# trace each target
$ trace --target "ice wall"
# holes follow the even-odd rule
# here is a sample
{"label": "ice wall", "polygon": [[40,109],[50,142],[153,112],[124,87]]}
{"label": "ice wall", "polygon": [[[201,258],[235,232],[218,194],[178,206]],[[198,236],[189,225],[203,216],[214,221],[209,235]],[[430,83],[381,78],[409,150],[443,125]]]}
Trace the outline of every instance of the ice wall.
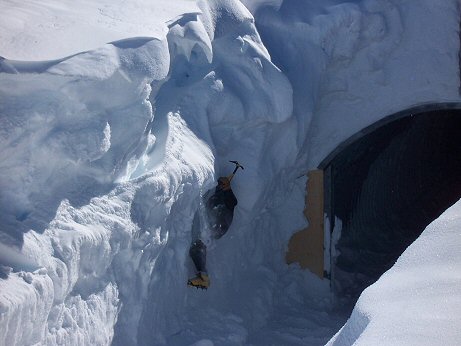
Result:
{"label": "ice wall", "polygon": [[152,119],[152,106],[148,99],[152,85],[157,85],[167,75],[169,54],[166,42],[150,39],[135,39],[104,46],[98,50],[80,54],[64,60],[39,63],[21,63],[2,60],[1,97],[2,168],[0,176],[1,191],[1,238],[3,250],[0,256],[2,265],[12,268],[13,272],[3,281],[1,326],[4,330],[1,343],[10,345],[43,343],[50,344],[108,344],[112,339],[119,309],[119,292],[122,285],[116,283],[112,267],[115,257],[131,246],[137,229],[130,216],[130,207],[134,192],[115,181],[125,175],[128,161],[144,150],[148,141],[146,126]]}
{"label": "ice wall", "polygon": [[[262,236],[273,246],[280,247],[277,232],[251,235],[259,221],[254,219],[265,206],[267,187],[295,156],[289,132],[282,129],[296,125],[290,119],[292,113],[291,86],[279,69],[272,64],[255,28],[252,16],[239,1],[201,2],[202,15],[188,14],[171,23],[166,40],[135,38],[114,42],[97,49],[60,60],[41,62],[21,62],[2,59],[0,79],[2,151],[1,190],[1,240],[7,251],[2,251],[1,260],[3,277],[1,325],[4,331],[1,342],[8,344],[108,344],[162,344],[184,327],[185,320],[196,321],[187,312],[203,298],[189,291],[185,284],[191,272],[187,256],[192,219],[202,193],[212,187],[218,174],[230,174],[229,159],[240,159],[248,173],[235,180],[234,189],[239,198],[239,226],[232,244],[214,259],[215,292],[208,295],[210,307],[228,309],[229,313],[219,314],[215,328],[237,334],[234,338],[243,340],[248,332],[242,325],[263,323],[270,290],[261,283],[249,288],[244,300],[240,292],[227,289],[244,262],[259,267],[259,277],[271,277],[271,272],[261,264],[273,249],[266,247],[250,252]],[[253,313],[249,308],[243,318],[232,317],[231,310],[240,310],[263,293],[267,297]],[[280,203],[285,192],[281,189],[273,204]],[[219,276],[218,269],[227,271],[228,276]],[[230,308],[232,299],[242,304]],[[17,326],[31,326],[27,333]],[[271,158],[278,153],[282,154],[276,161]],[[299,223],[304,223],[300,212]]]}

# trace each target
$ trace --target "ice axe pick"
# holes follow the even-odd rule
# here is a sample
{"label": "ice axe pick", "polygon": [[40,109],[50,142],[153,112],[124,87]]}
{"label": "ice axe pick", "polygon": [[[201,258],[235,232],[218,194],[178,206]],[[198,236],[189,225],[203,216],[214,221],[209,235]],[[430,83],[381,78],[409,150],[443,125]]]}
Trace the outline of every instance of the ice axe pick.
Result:
{"label": "ice axe pick", "polygon": [[229,181],[231,181],[238,169],[241,168],[243,171],[244,167],[237,161],[228,161],[235,164],[236,166],[232,174],[228,177]]}

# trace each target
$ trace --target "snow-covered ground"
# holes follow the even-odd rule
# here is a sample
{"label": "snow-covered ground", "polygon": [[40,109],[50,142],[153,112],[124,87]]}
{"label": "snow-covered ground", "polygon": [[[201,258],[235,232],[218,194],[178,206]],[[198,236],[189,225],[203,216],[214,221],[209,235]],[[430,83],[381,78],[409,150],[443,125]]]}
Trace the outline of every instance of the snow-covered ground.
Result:
{"label": "snow-covered ground", "polygon": [[459,328],[461,308],[461,292],[459,285],[461,278],[461,255],[458,250],[461,234],[461,201],[459,201],[428,226],[418,239],[407,249],[392,268],[381,277],[378,281],[363,292],[346,324],[327,345],[341,345],[458,345],[461,339],[461,332]]}
{"label": "snow-covered ground", "polygon": [[74,1],[68,0],[33,0],[25,2],[18,0],[2,0],[0,4],[1,19],[0,24],[0,55],[11,60],[31,61],[60,59],[71,55],[98,48],[109,42],[138,37],[147,37],[164,38],[168,31],[166,22],[186,13],[192,13],[200,11],[194,0],[179,0],[169,1],[165,0],[145,1],[141,0],[119,1],[101,0],[97,1],[85,0]]}
{"label": "snow-covered ground", "polygon": [[[290,235],[306,226],[303,211],[306,178],[298,176],[313,167],[344,139],[393,111],[419,103],[439,101],[459,101],[458,87],[459,13],[457,1],[287,1],[246,0],[101,2],[45,0],[31,3],[0,1],[0,214],[0,345],[62,344],[71,345],[318,345],[327,343],[347,320],[349,306],[342,307],[330,292],[330,283],[294,265],[286,266],[284,256]],[[459,230],[461,207],[459,202],[424,232],[389,272],[363,293],[345,327],[330,341],[330,345],[371,344],[460,344],[461,257],[455,252],[461,241]],[[193,217],[203,194],[214,186],[217,177],[232,172],[231,160],[238,160],[246,167],[233,179],[233,189],[239,201],[231,228],[226,236],[208,247],[208,266],[212,286],[207,292],[186,288],[187,279],[194,271],[188,255]]]}

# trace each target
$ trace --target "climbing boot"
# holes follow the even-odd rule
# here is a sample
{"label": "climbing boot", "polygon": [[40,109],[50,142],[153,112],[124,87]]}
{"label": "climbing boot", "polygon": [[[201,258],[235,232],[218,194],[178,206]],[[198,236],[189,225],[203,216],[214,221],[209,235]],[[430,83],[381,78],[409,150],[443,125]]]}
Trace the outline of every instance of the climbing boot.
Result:
{"label": "climbing boot", "polygon": [[193,278],[188,280],[188,286],[193,287],[204,289],[208,289],[208,288],[210,284],[210,280],[206,272],[198,272],[196,277]]}

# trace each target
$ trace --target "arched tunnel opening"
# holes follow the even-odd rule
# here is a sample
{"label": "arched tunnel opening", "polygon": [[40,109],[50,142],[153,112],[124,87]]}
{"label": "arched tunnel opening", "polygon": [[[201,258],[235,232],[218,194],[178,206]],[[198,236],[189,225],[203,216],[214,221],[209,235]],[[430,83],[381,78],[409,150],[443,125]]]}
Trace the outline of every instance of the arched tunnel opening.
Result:
{"label": "arched tunnel opening", "polygon": [[341,151],[335,154],[324,167],[325,177],[325,211],[330,221],[330,232],[341,230],[337,242],[332,242],[331,270],[332,284],[337,294],[343,297],[357,298],[364,289],[375,281],[392,266],[405,249],[421,234],[424,228],[461,197],[461,109],[442,109],[430,110],[416,112],[409,111],[388,117],[386,125],[376,124],[351,143],[341,147]]}

